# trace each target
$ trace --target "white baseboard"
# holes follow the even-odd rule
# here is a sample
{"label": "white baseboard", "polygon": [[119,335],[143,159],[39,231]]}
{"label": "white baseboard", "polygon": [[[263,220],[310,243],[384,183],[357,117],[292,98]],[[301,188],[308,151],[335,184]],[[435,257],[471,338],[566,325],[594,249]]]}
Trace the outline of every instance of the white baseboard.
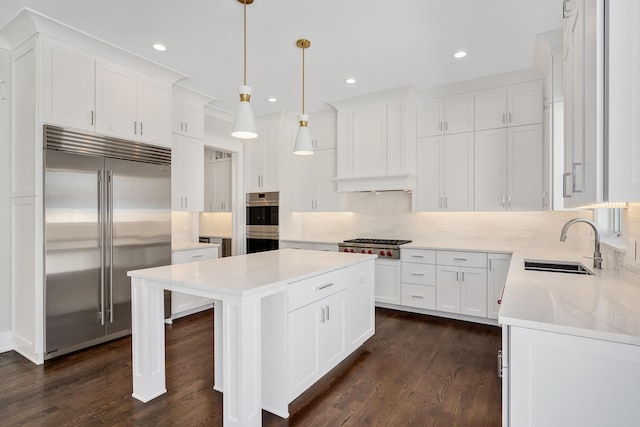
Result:
{"label": "white baseboard", "polygon": [[14,350],[13,336],[11,331],[2,331],[4,332],[0,332],[0,353],[1,353],[9,351]]}

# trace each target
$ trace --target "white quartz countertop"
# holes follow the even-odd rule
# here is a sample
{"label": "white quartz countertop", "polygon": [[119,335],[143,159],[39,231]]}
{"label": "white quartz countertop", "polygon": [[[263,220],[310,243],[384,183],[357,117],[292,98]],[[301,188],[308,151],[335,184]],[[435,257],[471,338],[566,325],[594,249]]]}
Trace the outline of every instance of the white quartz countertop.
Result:
{"label": "white quartz countertop", "polygon": [[400,246],[401,249],[414,249],[437,250],[463,251],[470,252],[500,253],[509,254],[513,253],[513,249],[507,247],[488,244],[487,245],[475,244],[454,243],[444,244],[440,243],[436,245],[420,242],[412,242]]}
{"label": "white quartz countertop", "polygon": [[207,243],[191,242],[184,242],[172,244],[171,251],[180,251],[198,249],[214,248],[218,248],[221,246],[218,244]]}
{"label": "white quartz countertop", "polygon": [[353,254],[293,249],[278,250],[172,265],[132,271],[128,271],[128,276],[156,281],[177,287],[187,287],[192,289],[244,296],[263,293],[296,281],[374,259],[376,255]]}
{"label": "white quartz countertop", "polygon": [[342,242],[342,241],[338,242],[333,240],[311,239],[291,239],[281,238],[280,241],[291,242],[296,243],[300,243],[321,244],[332,244],[336,245]]}
{"label": "white quartz countertop", "polygon": [[[519,249],[514,250],[499,313],[499,323],[533,329],[605,340],[634,345],[640,345],[640,284],[625,279],[619,271],[609,268],[605,263],[602,270],[594,270],[592,260],[584,258],[587,254],[570,251],[563,251],[540,249]],[[592,276],[540,271],[525,271],[524,260],[568,261],[579,262],[596,274]]]}

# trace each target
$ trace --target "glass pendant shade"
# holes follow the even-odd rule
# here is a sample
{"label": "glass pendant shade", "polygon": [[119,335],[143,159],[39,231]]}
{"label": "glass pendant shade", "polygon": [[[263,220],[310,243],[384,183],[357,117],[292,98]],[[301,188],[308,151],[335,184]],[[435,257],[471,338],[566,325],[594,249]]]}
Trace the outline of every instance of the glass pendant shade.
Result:
{"label": "glass pendant shade", "polygon": [[233,125],[231,136],[242,139],[255,139],[258,135],[255,119],[250,102],[250,97],[252,90],[250,86],[240,86],[240,101]]}
{"label": "glass pendant shade", "polygon": [[299,155],[310,155],[314,153],[313,145],[309,129],[307,126],[309,115],[300,115],[299,117],[300,125],[295,142],[294,149],[294,154]]}

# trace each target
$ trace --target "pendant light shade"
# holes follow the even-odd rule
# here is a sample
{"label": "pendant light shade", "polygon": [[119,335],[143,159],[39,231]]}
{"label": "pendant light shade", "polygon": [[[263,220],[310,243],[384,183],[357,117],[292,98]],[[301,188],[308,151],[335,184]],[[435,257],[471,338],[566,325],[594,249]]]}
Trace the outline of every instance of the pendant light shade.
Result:
{"label": "pendant light shade", "polygon": [[307,124],[309,116],[304,114],[297,116],[299,117],[300,125],[295,142],[294,149],[294,154],[301,155],[310,155],[314,153],[313,144],[312,145],[311,135]]}
{"label": "pendant light shade", "polygon": [[250,102],[250,98],[252,90],[246,83],[246,55],[246,6],[253,3],[253,0],[236,0],[241,3],[242,3],[244,12],[243,16],[244,32],[244,77],[243,84],[240,88],[240,102],[233,125],[231,135],[234,137],[242,139],[252,139],[258,137],[255,121],[255,117]]}
{"label": "pendant light shade", "polygon": [[240,101],[233,125],[231,136],[242,139],[252,139],[258,137],[256,123],[251,104],[250,103],[251,87],[247,86],[240,86]]}
{"label": "pendant light shade", "polygon": [[294,154],[301,155],[312,155],[314,152],[311,136],[308,126],[307,127],[309,116],[304,113],[304,101],[305,73],[304,52],[306,48],[310,47],[310,41],[305,39],[301,39],[296,42],[297,47],[302,48],[302,113],[299,117],[299,122],[300,126],[297,135],[294,147]]}

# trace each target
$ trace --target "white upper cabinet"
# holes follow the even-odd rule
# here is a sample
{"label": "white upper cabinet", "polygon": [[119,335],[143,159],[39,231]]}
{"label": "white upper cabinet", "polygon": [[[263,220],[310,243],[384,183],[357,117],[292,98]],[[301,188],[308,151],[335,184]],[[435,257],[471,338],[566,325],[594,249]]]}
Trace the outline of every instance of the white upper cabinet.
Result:
{"label": "white upper cabinet", "polygon": [[337,138],[336,119],[332,118],[316,120],[312,117],[309,125],[313,146],[315,150],[335,149],[337,145]]}
{"label": "white upper cabinet", "polygon": [[417,110],[417,137],[437,136],[438,135],[469,132],[474,130],[474,96],[466,95],[464,96],[453,97],[418,105]]}
{"label": "white upper cabinet", "polygon": [[204,211],[211,212],[231,212],[231,158],[226,158],[204,164]]}
{"label": "white upper cabinet", "polygon": [[173,134],[172,139],[172,209],[178,211],[202,212],[204,209],[204,143],[200,140],[189,138]]}
{"label": "white upper cabinet", "polygon": [[96,70],[96,131],[110,135],[130,139],[134,139],[155,144],[170,146],[170,133],[171,85],[167,82],[144,75],[117,64],[98,60]]}
{"label": "white upper cabinet", "polygon": [[542,83],[537,81],[481,92],[475,95],[475,130],[493,129],[503,127],[542,123]]}
{"label": "white upper cabinet", "polygon": [[310,156],[292,155],[292,210],[296,212],[335,212],[341,210],[342,194],[336,192],[336,185],[334,180],[336,173],[336,149],[319,150]]}
{"label": "white upper cabinet", "polygon": [[417,211],[474,211],[474,132],[458,134],[424,138],[418,139],[417,150]]}
{"label": "white upper cabinet", "polygon": [[475,211],[484,211],[519,210],[523,211],[534,210],[542,210],[544,206],[543,193],[543,166],[542,125],[531,125],[509,128],[503,128],[476,132],[475,137]]}
{"label": "white upper cabinet", "polygon": [[172,132],[178,134],[194,138],[203,139],[204,137],[204,106],[197,103],[190,102],[174,96],[172,103]]}
{"label": "white upper cabinet", "polygon": [[[244,141],[245,163],[245,192],[262,192],[279,191],[279,173],[278,158],[280,153],[279,144],[279,140],[282,132],[278,123],[265,126],[258,126],[258,138]],[[284,136],[288,142],[290,139],[290,134]]]}
{"label": "white upper cabinet", "polygon": [[42,122],[84,130],[95,131],[95,58],[81,51],[66,47],[47,40],[42,42],[41,114]]}

